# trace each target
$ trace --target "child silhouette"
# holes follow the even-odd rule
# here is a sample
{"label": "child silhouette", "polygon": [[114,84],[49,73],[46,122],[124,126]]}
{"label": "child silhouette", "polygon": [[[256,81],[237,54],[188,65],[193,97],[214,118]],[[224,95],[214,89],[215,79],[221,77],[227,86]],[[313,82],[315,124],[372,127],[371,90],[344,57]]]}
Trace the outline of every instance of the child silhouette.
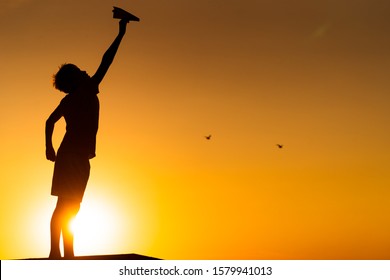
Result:
{"label": "child silhouette", "polygon": [[[122,39],[126,32],[127,20],[120,20],[119,25],[119,33],[103,56],[101,63],[96,72],[92,77],[72,64],[63,64],[53,78],[53,84],[55,88],[67,94],[61,101],[59,105],[52,113],[46,121],[45,135],[46,145],[46,159],[55,162],[52,183],[51,194],[58,197],[57,203],[52,216],[50,224],[51,247],[49,259],[60,259],[60,237],[62,232],[65,259],[74,259],[73,234],[70,228],[71,221],[78,213],[90,174],[90,165],[89,160],[95,156],[96,136],[98,130],[99,110],[99,100],[97,96],[100,84],[113,61]],[[66,132],[56,155],[52,143],[52,137],[55,124],[62,116],[66,120]]]}

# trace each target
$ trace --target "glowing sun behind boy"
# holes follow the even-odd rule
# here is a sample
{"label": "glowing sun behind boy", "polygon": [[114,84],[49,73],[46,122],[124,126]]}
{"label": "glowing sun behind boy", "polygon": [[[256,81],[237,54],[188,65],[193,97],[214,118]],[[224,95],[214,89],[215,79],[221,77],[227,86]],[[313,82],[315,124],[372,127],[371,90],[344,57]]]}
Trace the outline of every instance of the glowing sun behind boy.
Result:
{"label": "glowing sun behind boy", "polygon": [[93,254],[98,254],[102,252],[111,252],[110,244],[115,238],[116,233],[120,230],[118,216],[121,217],[110,206],[97,199],[90,199],[89,202],[86,198],[87,202],[81,209],[77,217],[72,222],[71,228],[75,235],[75,250],[78,255]]}

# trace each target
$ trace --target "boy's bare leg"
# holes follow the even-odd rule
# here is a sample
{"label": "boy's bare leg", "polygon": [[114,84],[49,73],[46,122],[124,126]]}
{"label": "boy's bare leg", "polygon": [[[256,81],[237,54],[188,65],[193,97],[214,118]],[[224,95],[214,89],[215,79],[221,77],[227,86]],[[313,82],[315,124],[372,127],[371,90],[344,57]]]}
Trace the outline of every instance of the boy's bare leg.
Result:
{"label": "boy's bare leg", "polygon": [[58,201],[55,209],[52,216],[50,224],[51,249],[50,252],[49,259],[61,259],[60,246],[61,225],[62,223],[62,214],[61,203]]}
{"label": "boy's bare leg", "polygon": [[68,201],[65,214],[64,225],[62,228],[63,239],[64,243],[64,258],[66,259],[70,259],[74,258],[74,234],[71,228],[71,225],[72,221],[76,216],[80,208],[80,203],[76,201]]}
{"label": "boy's bare leg", "polygon": [[64,246],[64,256],[66,259],[70,259],[74,258],[74,252],[73,243],[74,237],[73,233],[71,229],[71,222],[76,216],[79,210],[80,206],[79,202],[63,198],[59,198],[51,220],[50,226],[51,240],[51,249],[49,257],[51,259],[61,259],[60,246],[60,237],[62,231]]}

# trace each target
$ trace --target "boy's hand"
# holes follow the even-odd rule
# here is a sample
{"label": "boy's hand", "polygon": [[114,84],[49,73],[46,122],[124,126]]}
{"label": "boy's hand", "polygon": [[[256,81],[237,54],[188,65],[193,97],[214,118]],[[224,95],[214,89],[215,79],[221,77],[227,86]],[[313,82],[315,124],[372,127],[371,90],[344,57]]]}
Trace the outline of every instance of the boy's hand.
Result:
{"label": "boy's hand", "polygon": [[126,27],[129,21],[124,19],[121,19],[119,22],[119,33],[123,35],[126,33]]}
{"label": "boy's hand", "polygon": [[55,162],[56,158],[56,154],[54,148],[52,147],[47,147],[46,150],[46,158],[51,161],[54,162]]}

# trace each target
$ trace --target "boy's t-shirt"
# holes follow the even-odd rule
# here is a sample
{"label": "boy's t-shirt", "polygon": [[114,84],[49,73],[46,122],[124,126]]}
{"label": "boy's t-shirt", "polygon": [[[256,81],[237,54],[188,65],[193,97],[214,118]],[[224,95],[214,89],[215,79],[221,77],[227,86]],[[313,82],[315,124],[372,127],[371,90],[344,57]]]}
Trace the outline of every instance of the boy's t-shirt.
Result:
{"label": "boy's t-shirt", "polygon": [[99,112],[99,101],[97,94],[99,93],[98,84],[93,81],[93,79],[91,79],[79,86],[75,92],[69,94],[63,98],[59,106],[66,121],[66,132],[58,152],[62,152],[75,153],[81,156],[85,156],[90,159],[96,156],[96,135],[98,130]]}

